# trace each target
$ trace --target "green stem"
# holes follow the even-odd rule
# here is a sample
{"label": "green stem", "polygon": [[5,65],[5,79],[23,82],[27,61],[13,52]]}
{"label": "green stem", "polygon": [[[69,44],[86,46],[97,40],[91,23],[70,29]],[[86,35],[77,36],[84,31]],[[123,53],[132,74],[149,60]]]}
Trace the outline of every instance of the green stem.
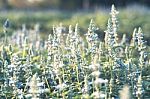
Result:
{"label": "green stem", "polygon": [[45,80],[48,87],[50,93],[51,93],[51,89],[47,80],[45,76]]}

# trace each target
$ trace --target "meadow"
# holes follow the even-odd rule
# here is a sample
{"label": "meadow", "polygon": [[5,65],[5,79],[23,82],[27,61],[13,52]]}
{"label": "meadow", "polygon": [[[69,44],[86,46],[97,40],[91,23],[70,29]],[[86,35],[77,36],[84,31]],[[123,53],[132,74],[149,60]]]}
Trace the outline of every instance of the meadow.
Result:
{"label": "meadow", "polygon": [[[101,9],[93,10],[93,9],[86,11],[82,10],[76,11],[69,11],[49,10],[45,10],[41,11],[37,10],[24,10],[26,11],[18,10],[11,10],[5,11],[5,10],[0,12],[1,16],[0,17],[0,31],[3,32],[3,25],[4,21],[8,18],[10,21],[10,36],[12,33],[12,31],[19,29],[21,29],[22,24],[26,24],[27,29],[33,29],[35,24],[38,23],[40,24],[40,31],[42,35],[43,33],[42,37],[45,36],[46,33],[47,35],[52,32],[52,29],[53,25],[57,25],[61,23],[66,27],[67,27],[70,25],[76,26],[75,25],[77,22],[80,26],[79,27],[81,32],[85,33],[87,30],[87,28],[91,19],[94,19],[95,23],[99,29],[97,32],[99,33],[97,34],[102,36],[100,37],[104,37],[104,30],[106,29],[107,25],[107,21],[109,17],[110,8],[99,8]],[[150,12],[149,8],[137,5],[132,5],[125,8],[118,8],[121,13],[118,14],[119,27],[118,30],[119,36],[121,36],[125,33],[130,39],[131,37],[131,35],[134,28],[136,28],[140,27],[144,30],[144,34],[146,41],[150,42],[149,40],[150,36],[150,32],[149,34],[150,28],[150,19],[149,21]],[[4,34],[2,33],[0,33],[0,37],[4,36]]]}
{"label": "meadow", "polygon": [[149,45],[150,37],[150,24],[149,20],[150,12],[147,8],[129,8],[117,10],[113,4],[110,11],[99,10],[86,12],[79,12],[75,13],[73,12],[45,11],[41,12],[35,11],[34,13],[30,12],[12,11],[3,11],[0,15],[0,22],[5,24],[0,24],[0,65],[0,99],[150,99],[150,49]]}

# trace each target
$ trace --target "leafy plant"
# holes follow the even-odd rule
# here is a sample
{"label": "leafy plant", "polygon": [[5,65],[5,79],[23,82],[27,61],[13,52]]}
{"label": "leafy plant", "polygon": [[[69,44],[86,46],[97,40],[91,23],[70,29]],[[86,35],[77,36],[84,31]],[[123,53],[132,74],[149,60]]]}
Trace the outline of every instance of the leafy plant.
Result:
{"label": "leafy plant", "polygon": [[68,31],[66,33],[66,28],[61,24],[53,27],[53,33],[49,33],[48,40],[42,40],[39,34],[40,32],[40,28],[39,24],[36,24],[34,30],[28,30],[25,25],[22,26],[22,30],[16,30],[11,37],[7,36],[7,31],[9,31],[9,20],[5,20],[4,29],[5,38],[1,44],[0,67],[0,97],[5,99],[9,98],[30,99],[38,99],[61,98],[65,99],[76,98],[81,98],[85,99],[92,98],[104,99],[121,98],[121,99],[138,98],[139,99],[149,97],[149,77],[150,77],[149,73],[150,61],[148,55],[149,54],[148,50],[149,46],[147,46],[143,38],[144,36],[141,28],[135,29],[132,36],[131,42],[127,42],[125,33],[121,39],[118,33],[119,26],[118,17],[117,19],[118,12],[113,4],[110,15],[110,17],[108,20],[107,28],[105,32],[105,36],[102,41],[98,36],[97,30],[99,30],[92,19],[91,19],[87,32],[84,36],[79,29],[78,24],[76,24],[74,29],[70,24]]}

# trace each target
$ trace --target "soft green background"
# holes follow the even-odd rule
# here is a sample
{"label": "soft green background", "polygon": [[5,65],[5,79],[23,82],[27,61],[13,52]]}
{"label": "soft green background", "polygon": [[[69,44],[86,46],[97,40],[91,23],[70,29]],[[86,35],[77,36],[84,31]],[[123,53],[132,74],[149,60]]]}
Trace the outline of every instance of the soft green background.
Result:
{"label": "soft green background", "polygon": [[[3,34],[3,26],[2,26],[4,22],[6,19],[7,17],[10,21],[11,25],[9,34],[12,34],[12,30],[13,31],[17,29],[21,29],[21,25],[24,24],[26,24],[28,29],[33,28],[35,23],[40,23],[41,27],[40,30],[43,38],[46,34],[52,33],[52,27],[53,25],[57,25],[62,22],[65,27],[68,27],[68,25],[73,25],[74,27],[77,22],[79,25],[80,31],[81,33],[85,33],[86,32],[91,18],[94,19],[95,22],[99,29],[99,31],[97,31],[102,39],[104,35],[104,31],[106,30],[107,22],[107,21],[110,16],[109,11],[110,13],[110,10],[98,9],[99,10],[91,11],[74,12],[56,11],[14,11],[16,10],[10,11],[4,11],[0,12],[0,35],[2,38]],[[118,8],[119,10],[118,20],[119,22],[119,27],[118,32],[121,37],[123,33],[127,34],[128,38],[130,38],[134,28],[142,27],[144,35],[145,35],[145,39],[149,42],[150,34],[150,12],[149,8],[132,7],[130,8],[123,8],[125,9]]]}

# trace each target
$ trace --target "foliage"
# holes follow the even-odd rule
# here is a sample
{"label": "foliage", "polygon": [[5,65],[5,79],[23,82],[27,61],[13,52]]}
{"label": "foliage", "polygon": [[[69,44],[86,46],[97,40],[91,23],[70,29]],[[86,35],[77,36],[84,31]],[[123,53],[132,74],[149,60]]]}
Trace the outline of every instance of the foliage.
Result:
{"label": "foliage", "polygon": [[118,33],[119,25],[118,17],[118,12],[113,4],[110,15],[110,17],[108,20],[107,27],[105,31],[105,35],[103,39],[100,39],[98,33],[98,28],[93,19],[91,19],[89,26],[86,33],[81,33],[77,23],[74,28],[70,25],[66,33],[66,28],[61,24],[52,27],[52,31],[49,35],[47,40],[42,40],[40,36],[40,25],[38,24],[35,25],[33,30],[27,29],[26,24],[22,25],[22,30],[15,30],[12,36],[8,36],[9,28],[10,24],[8,18],[5,22],[3,26],[3,31],[4,37],[1,42],[0,69],[0,97],[5,99],[9,98],[30,99],[38,99],[61,98],[65,99],[76,98],[80,98],[87,99],[91,98],[100,99],[125,98],[139,98],[137,99],[146,98],[150,98],[149,93],[150,67],[149,50],[144,39],[143,30],[139,27],[135,29],[132,35],[131,41],[127,42],[125,34],[120,38]]}

